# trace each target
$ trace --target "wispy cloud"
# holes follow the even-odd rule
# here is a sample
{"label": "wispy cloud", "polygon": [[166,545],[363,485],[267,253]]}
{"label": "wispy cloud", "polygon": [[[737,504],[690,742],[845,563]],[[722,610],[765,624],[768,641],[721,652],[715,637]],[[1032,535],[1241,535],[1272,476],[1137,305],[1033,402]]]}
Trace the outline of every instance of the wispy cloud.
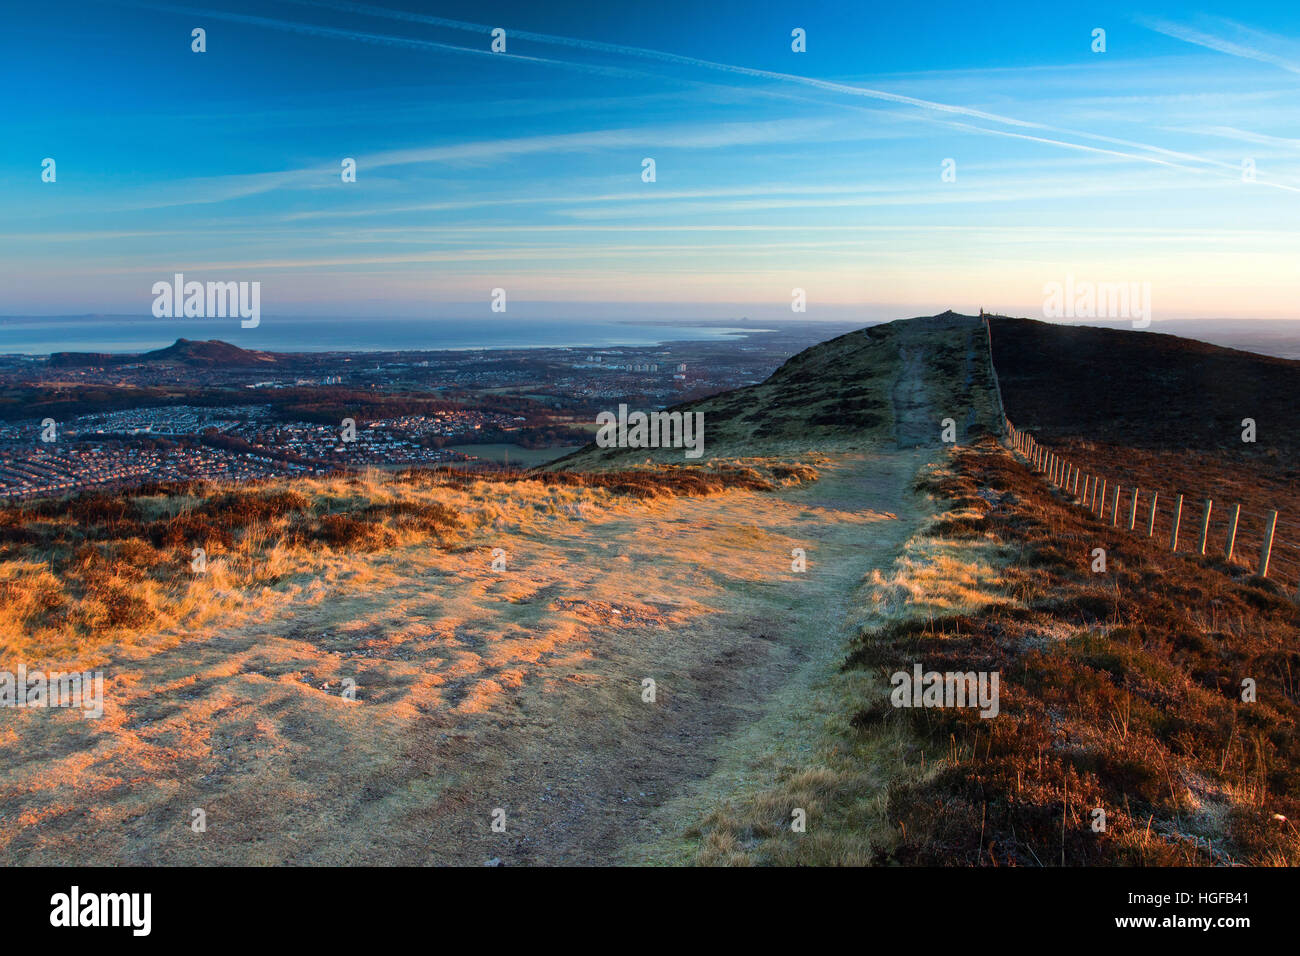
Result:
{"label": "wispy cloud", "polygon": [[[876,289],[990,288],[1043,267],[1167,278],[1199,309],[1198,283],[1245,302],[1296,302],[1294,200],[1300,186],[1295,45],[1227,21],[1193,20],[1176,41],[1143,32],[1148,49],[1091,56],[1078,35],[1045,43],[1030,0],[966,21],[897,12],[900,24],[926,25],[925,40],[877,36],[874,48],[839,41],[870,33],[871,11],[822,0],[805,5],[812,44],[806,56],[785,49],[789,16],[767,3],[719,19],[707,45],[690,40],[696,25],[651,16],[637,22],[634,45],[606,42],[597,32],[618,22],[581,18],[579,0],[542,19],[556,34],[513,29],[511,21],[476,23],[339,0],[228,5],[205,0],[126,0],[102,20],[117,20],[114,49],[61,54],[59,31],[34,12],[31,61],[59,63],[47,103],[17,102],[10,118],[3,234],[5,281],[57,276],[58,295],[80,283],[87,309],[117,282],[133,298],[143,275],[173,267],[258,271],[279,304],[313,296],[410,308],[447,288],[488,289],[524,276],[582,299],[613,289],[617,299],[654,297],[672,274],[672,296],[714,296],[716,276],[755,276],[734,286],[757,298],[783,297],[782,284],[836,283],[848,300]],[[41,183],[31,156],[58,156],[58,184]],[[189,53],[190,26],[209,26],[207,56]],[[507,30],[509,53],[490,52],[490,29]],[[641,181],[641,159],[657,158],[658,182]],[[356,181],[339,176],[343,157],[357,160]]]}
{"label": "wispy cloud", "polygon": [[471,56],[499,57],[509,61],[576,70],[610,76],[632,77],[642,75],[634,71],[607,65],[592,65],[505,52],[495,53],[486,48],[465,47],[416,38],[377,34],[373,33],[208,9],[203,9],[138,0],[113,0],[123,5],[146,8],[164,12],[197,16],[325,38],[341,39],[377,45]]}
{"label": "wispy cloud", "polygon": [[[940,101],[920,98],[864,86],[730,64],[639,47],[512,29],[508,34],[520,39],[602,53],[653,60],[665,63],[785,83],[791,83],[846,96],[865,97],[940,114],[958,115],[972,119],[1063,136],[1074,136],[1141,151],[1137,154],[1103,150],[1049,136],[1025,138],[1060,147],[1112,154],[1120,158],[1174,165],[1166,161],[1173,159],[1230,169],[1233,165],[1144,143],[1079,130],[1067,129]],[[299,5],[484,34],[491,29],[488,25],[376,7],[344,0],[285,0]],[[994,134],[1007,132],[969,124],[955,124],[972,131]]]}
{"label": "wispy cloud", "polygon": [[[1275,66],[1288,72],[1300,74],[1300,51],[1296,50],[1295,44],[1279,37],[1256,30],[1228,20],[1217,20],[1221,27],[1236,35],[1236,39],[1203,31],[1187,25],[1157,18],[1140,18],[1139,21],[1152,30],[1178,40],[1237,57],[1253,60]],[[1263,47],[1272,45],[1272,51]]]}
{"label": "wispy cloud", "polygon": [[1278,147],[1294,150],[1300,148],[1300,138],[1282,137],[1246,131],[1227,126],[1206,126],[1202,127],[1169,127],[1172,131],[1217,137],[1239,142]]}

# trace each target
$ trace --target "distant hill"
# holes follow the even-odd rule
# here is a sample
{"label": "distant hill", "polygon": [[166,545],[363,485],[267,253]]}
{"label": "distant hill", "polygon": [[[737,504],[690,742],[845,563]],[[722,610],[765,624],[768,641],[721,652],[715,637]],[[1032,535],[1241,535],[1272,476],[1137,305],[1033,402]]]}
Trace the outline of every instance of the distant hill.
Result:
{"label": "distant hill", "polygon": [[[851,332],[812,347],[792,357],[764,382],[671,407],[670,412],[704,413],[704,459],[788,454],[856,445],[877,444],[904,447],[939,443],[942,419],[953,417],[961,441],[996,430],[1000,425],[987,358],[987,341],[981,319],[949,311],[937,316],[900,320]],[[580,470],[627,466],[646,461],[685,463],[681,450],[600,448],[592,444],[550,464],[547,468]]]}
{"label": "distant hill", "polygon": [[1222,347],[1187,338],[1155,332],[1061,325],[1025,319],[991,319],[992,355],[1008,417],[1020,428],[1031,430],[1042,440],[1078,438],[1146,448],[1165,448],[1204,451],[1217,448],[1242,449],[1242,419],[1253,418],[1257,425],[1257,443],[1252,450],[1300,449],[1296,404],[1300,391],[1300,362]]}
{"label": "distant hill", "polygon": [[218,340],[197,341],[179,338],[173,345],[140,354],[127,354],[60,352],[51,354],[49,364],[54,367],[95,367],[143,363],[176,364],[200,367],[232,367],[263,366],[276,364],[279,358],[273,353],[246,349]]}

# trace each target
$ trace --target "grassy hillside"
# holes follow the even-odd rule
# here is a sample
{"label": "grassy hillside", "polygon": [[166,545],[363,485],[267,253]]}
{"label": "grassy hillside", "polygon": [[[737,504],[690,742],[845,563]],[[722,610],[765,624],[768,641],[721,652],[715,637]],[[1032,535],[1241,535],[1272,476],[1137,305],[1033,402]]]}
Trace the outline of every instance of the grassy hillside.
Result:
{"label": "grassy hillside", "polygon": [[[200,483],[143,487],[127,493],[91,493],[0,508],[0,653],[35,661],[75,657],[113,641],[132,643],[138,636],[169,627],[202,628],[245,608],[291,599],[324,570],[334,575],[363,569],[370,557],[417,547],[457,548],[509,515],[522,526],[559,508],[616,500],[709,495],[737,489],[768,492],[817,477],[810,466],[774,464],[767,468],[658,469],[590,475],[501,473],[484,476],[450,469],[374,472],[363,475],[233,486]],[[195,548],[203,550],[207,567],[196,573],[193,565]]]}
{"label": "grassy hillside", "polygon": [[[1300,702],[1300,610],[1266,581],[1226,573],[1215,558],[1191,560],[1169,554],[1159,542],[1115,529],[1072,507],[997,448],[959,452],[950,472],[936,474],[928,484],[968,510],[939,530],[950,535],[995,539],[1011,552],[1000,596],[976,613],[894,625],[863,641],[845,663],[851,667],[889,666],[896,658],[921,654],[927,665],[942,670],[957,662],[1002,670],[1005,719],[982,721],[951,712],[931,712],[912,723],[931,747],[949,747],[958,759],[927,782],[897,788],[890,796],[890,812],[910,834],[893,857],[912,862],[1115,863],[1133,865],[1298,864],[1300,837],[1291,821],[1300,813]],[[879,708],[868,708],[859,722],[897,718]],[[1106,549],[1106,571],[1091,568],[1094,547]],[[1106,829],[1099,832],[1090,826],[1095,808],[1106,811]],[[1255,682],[1257,700],[1242,701],[1243,680]]]}
{"label": "grassy hillside", "polygon": [[[834,463],[813,482],[804,468],[738,472],[706,467],[629,474],[481,476],[442,472],[364,474],[295,481],[294,486],[157,488],[119,500],[98,496],[19,510],[0,577],[8,582],[0,659],[48,669],[97,669],[105,674],[105,715],[95,721],[70,711],[8,710],[0,724],[0,863],[446,865],[606,862],[641,834],[650,809],[706,773],[735,727],[747,725],[813,650],[824,649],[858,562],[874,562],[912,528],[907,489],[922,452]],[[139,597],[144,618],[107,620],[114,595]],[[190,570],[190,545],[207,544],[207,572]],[[494,807],[506,808],[510,829],[495,834],[486,823]],[[206,834],[187,826],[195,806],[209,814]],[[795,547],[807,549],[808,574],[791,568]],[[53,578],[49,602],[22,602]],[[658,701],[642,698],[646,677],[658,682]]]}
{"label": "grassy hillside", "polygon": [[[1294,431],[1297,364],[1146,333],[1068,328],[1023,320],[994,320],[993,353],[1009,417],[1088,470],[1125,483],[1244,503],[1236,561],[1196,555],[1169,553],[1165,512],[1153,538],[1116,528],[1077,507],[992,441],[963,446],[920,477],[918,488],[933,496],[942,513],[907,545],[893,568],[871,574],[856,596],[861,624],[843,653],[841,670],[805,706],[822,717],[813,742],[757,788],[738,793],[694,827],[696,861],[707,864],[1140,865],[1296,865],[1300,860],[1300,748],[1300,613],[1290,593],[1295,577],[1251,575],[1262,511],[1296,505],[1295,460],[1285,440],[1242,446],[1240,417],[1271,423],[1271,436]],[[891,706],[889,675],[920,662],[925,670],[999,672],[1002,712],[990,721],[969,710],[901,710]],[[808,833],[794,833],[786,823],[794,807],[808,810]],[[1287,529],[1280,524],[1274,565],[1286,568]],[[1211,553],[1220,545],[1222,506],[1211,526]],[[1106,570],[1093,571],[1093,548],[1106,549]],[[1242,700],[1243,681],[1254,681],[1256,700]]]}
{"label": "grassy hillside", "polygon": [[[988,370],[985,335],[979,318],[948,312],[938,316],[901,320],[859,330],[816,345],[792,357],[763,383],[671,407],[675,411],[704,414],[704,458],[743,458],[756,455],[799,456],[808,452],[877,445],[908,447],[939,443],[942,418],[953,417],[960,439],[970,439],[997,429],[998,423]],[[552,469],[585,470],[632,466],[647,461],[684,461],[681,450],[599,448],[594,443],[547,466]]]}

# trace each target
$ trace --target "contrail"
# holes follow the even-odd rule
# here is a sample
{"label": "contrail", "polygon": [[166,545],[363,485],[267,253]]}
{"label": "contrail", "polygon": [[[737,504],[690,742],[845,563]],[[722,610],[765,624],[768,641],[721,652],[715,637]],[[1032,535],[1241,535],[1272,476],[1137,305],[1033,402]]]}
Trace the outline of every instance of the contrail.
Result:
{"label": "contrail", "polygon": [[[520,30],[506,29],[508,37],[622,56],[631,56],[756,78],[795,83],[829,91],[878,99],[885,101],[943,112],[954,113],[1015,126],[1050,129],[1040,124],[959,106],[921,99],[874,89],[779,72],[728,64],[656,50]],[[493,28],[485,25],[364,5],[343,0],[283,0],[289,3],[478,33],[486,33]]]}
{"label": "contrail", "polygon": [[[1211,171],[1205,169],[1162,160],[1152,157],[1135,156],[1131,154],[1065,141],[1036,136],[1004,130],[996,130],[976,127],[955,122],[949,125],[976,130],[990,134],[1016,138],[1083,151],[1132,159],[1136,159],[1195,173],[1206,173]],[[1280,183],[1257,181],[1262,185],[1266,185],[1285,191],[1300,193],[1300,188]],[[1216,162],[1213,164],[1235,170],[1239,168],[1229,163]]]}
{"label": "contrail", "polygon": [[[730,74],[801,85],[833,93],[865,97],[891,103],[1059,135],[1075,136],[1210,166],[1236,170],[1233,164],[1141,143],[1019,119],[970,108],[843,83],[723,63],[656,50],[519,30],[507,30],[508,37],[622,56],[632,56]],[[315,25],[242,14],[204,10],[140,0],[116,0],[125,5],[202,16],[316,36],[355,40],[374,44],[505,58],[516,61],[604,75],[664,79],[657,75],[604,64],[590,64],[467,47],[433,41]],[[485,34],[493,28],[486,25],[365,5],[344,0],[281,0],[283,2],[362,15]],[[957,122],[948,122],[952,127],[995,135],[1003,135],[1192,171],[1199,170],[1150,156],[1094,148],[1061,140],[1024,135]],[[1257,184],[1294,192],[1296,188],[1260,179]]]}
{"label": "contrail", "polygon": [[341,29],[243,14],[199,9],[141,0],[114,0],[123,5],[230,21],[308,35],[351,40],[380,45],[504,58],[516,61],[593,73],[638,78],[659,78],[650,74],[607,65],[580,64],[570,61],[508,53],[495,53],[488,49],[464,47],[427,40]]}
{"label": "contrail", "polygon": [[[729,64],[650,49],[520,30],[506,29],[508,37],[622,56],[631,56],[756,78],[798,84],[835,93],[859,96],[944,113],[955,114],[1010,126],[1080,137],[1127,148],[1143,150],[1176,159],[1236,170],[1233,164],[1134,141],[1049,125],[941,102],[917,98],[861,86]],[[361,15],[484,34],[488,33],[493,27],[448,18],[388,9],[342,0],[282,0],[288,3]],[[1110,151],[1096,150],[1124,158],[1157,162],[1144,157]],[[996,132],[979,127],[956,124],[975,131]],[[1057,140],[1043,140],[1057,145],[1070,146]]]}

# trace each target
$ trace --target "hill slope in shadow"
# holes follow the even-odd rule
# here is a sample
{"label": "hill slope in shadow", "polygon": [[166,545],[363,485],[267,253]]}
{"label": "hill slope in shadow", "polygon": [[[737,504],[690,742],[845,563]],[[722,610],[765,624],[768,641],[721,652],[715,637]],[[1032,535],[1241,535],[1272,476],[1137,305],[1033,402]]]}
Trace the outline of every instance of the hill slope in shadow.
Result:
{"label": "hill slope in shadow", "polygon": [[1211,449],[1242,449],[1242,419],[1253,418],[1258,428],[1254,454],[1274,450],[1291,453],[1300,450],[1300,434],[1296,430],[1295,396],[1300,395],[1300,362],[1231,349],[1161,333],[1059,325],[1025,319],[1000,318],[991,320],[993,358],[1007,415],[1016,426],[1033,432],[1046,441],[1079,438],[1143,448]]}

